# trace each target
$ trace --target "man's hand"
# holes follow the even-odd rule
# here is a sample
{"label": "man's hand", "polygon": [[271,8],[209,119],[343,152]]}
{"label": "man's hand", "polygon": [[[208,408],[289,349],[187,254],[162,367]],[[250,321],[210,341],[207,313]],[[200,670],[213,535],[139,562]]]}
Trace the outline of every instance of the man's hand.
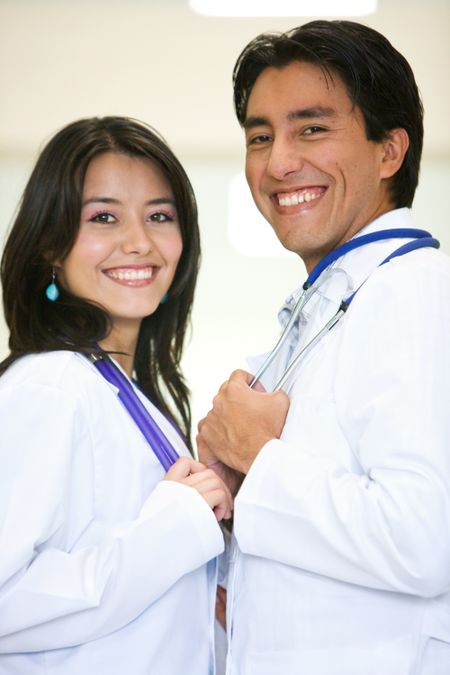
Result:
{"label": "man's hand", "polygon": [[264,391],[248,388],[253,376],[239,369],[232,373],[229,380],[223,384],[213,402],[213,408],[199,424],[199,432],[197,440],[202,461],[208,466],[223,475],[222,466],[213,464],[216,460],[242,474],[246,474],[255,458],[265,443],[271,439],[280,437],[289,407],[289,399],[283,391],[268,393]]}
{"label": "man's hand", "polygon": [[[213,451],[201,439],[199,434],[197,438],[197,447],[199,459],[205,466],[214,471],[223,481],[228,487],[233,498],[235,497],[244,478],[244,474],[234,470],[227,466],[215,456]],[[199,430],[200,430],[206,420],[201,420],[198,426]]]}

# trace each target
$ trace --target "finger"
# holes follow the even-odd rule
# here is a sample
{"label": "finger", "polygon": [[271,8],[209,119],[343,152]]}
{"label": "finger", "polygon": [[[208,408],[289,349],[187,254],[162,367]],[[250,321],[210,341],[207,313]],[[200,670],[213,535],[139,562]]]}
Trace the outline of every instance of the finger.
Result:
{"label": "finger", "polygon": [[288,396],[284,391],[280,390],[278,390],[272,394],[273,400],[277,401],[278,405],[283,408],[288,409],[290,405],[290,400]]}
{"label": "finger", "polygon": [[191,474],[183,480],[184,484],[194,488],[202,494],[214,489],[224,489],[226,486],[217,474],[212,470],[208,469],[198,473]]}
{"label": "finger", "polygon": [[203,497],[208,501],[212,509],[215,504],[210,503],[210,498],[206,498],[205,495],[219,490],[224,493],[224,499],[227,501],[228,509],[232,507],[233,499],[229,488],[213,469],[208,468],[201,463],[187,457],[181,457],[169,470],[166,475],[165,479],[179,482],[196,490]]}
{"label": "finger", "polygon": [[167,480],[179,481],[183,479],[190,474],[191,470],[191,463],[195,460],[191,460],[189,457],[183,456],[178,459],[167,472],[165,476]]}
{"label": "finger", "polygon": [[208,468],[212,465],[220,463],[216,456],[213,452],[210,447],[203,438],[198,438],[197,445],[198,457],[201,463],[207,468]]}
{"label": "finger", "polygon": [[219,388],[218,392],[214,398],[213,399],[213,403],[214,405],[214,401],[224,392],[227,387],[229,380],[224,381]]}
{"label": "finger", "polygon": [[219,523],[223,519],[230,519],[232,512],[230,505],[225,502],[213,507],[213,511],[216,518]]}
{"label": "finger", "polygon": [[202,491],[198,490],[201,495],[212,509],[222,505],[226,510],[230,510],[230,502],[227,494],[224,489],[220,487],[212,486],[210,489]]}
{"label": "finger", "polygon": [[198,422],[197,429],[200,432],[203,425],[204,425],[206,418],[207,417],[203,418]]}
{"label": "finger", "polygon": [[228,382],[223,384],[220,388],[218,393],[214,396],[212,402],[213,406],[211,410],[209,411],[206,419],[206,423],[208,423],[212,414],[213,414],[217,407],[219,406],[222,399],[226,394],[226,390],[228,385]]}
{"label": "finger", "polygon": [[[204,431],[213,424],[214,417],[216,414],[213,407],[208,413],[205,418],[202,419],[198,426],[198,435],[202,437],[204,436]],[[219,401],[221,397],[217,394],[213,401],[213,406],[215,405],[215,401]]]}
{"label": "finger", "polygon": [[214,514],[218,522],[219,522],[223,519],[227,520],[231,517],[232,513],[232,509],[229,508],[231,507],[226,507],[222,505],[219,505],[213,509]]}
{"label": "finger", "polygon": [[290,400],[287,394],[283,390],[279,389],[272,394],[274,398],[278,398],[287,402],[290,402]]}
{"label": "finger", "polygon": [[229,380],[230,381],[244,382],[245,384],[249,384],[253,378],[253,376],[249,373],[248,372],[241,369],[237,369],[231,373]]}
{"label": "finger", "polygon": [[226,510],[223,506],[218,506],[213,509],[213,511],[215,516],[218,522],[225,518]]}
{"label": "finger", "polygon": [[217,439],[217,434],[220,427],[220,416],[216,412],[212,411],[208,414],[208,417],[199,433],[197,438],[200,445],[204,444],[207,446],[202,450],[209,450],[211,454],[215,454],[212,450],[214,447],[214,439],[218,440]]}
{"label": "finger", "polygon": [[196,474],[204,471],[208,468],[201,461],[191,460],[191,468],[190,473],[192,474]]}
{"label": "finger", "polygon": [[201,495],[212,509],[219,507],[223,507],[224,511],[224,515],[221,517],[231,517],[233,506],[233,499],[230,491],[223,481],[216,476],[212,479],[206,479],[198,483],[192,484],[195,479],[191,474],[183,483],[192,487]]}
{"label": "finger", "polygon": [[209,447],[204,440],[199,434],[196,439],[197,450],[199,461],[207,465],[208,459],[213,456],[211,451]]}

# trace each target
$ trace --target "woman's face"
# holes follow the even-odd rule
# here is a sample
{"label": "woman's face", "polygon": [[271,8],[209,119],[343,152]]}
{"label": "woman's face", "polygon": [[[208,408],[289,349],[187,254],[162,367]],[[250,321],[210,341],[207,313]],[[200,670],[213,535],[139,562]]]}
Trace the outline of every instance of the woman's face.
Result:
{"label": "woman's face", "polygon": [[58,266],[58,282],[74,295],[101,305],[111,317],[114,333],[124,330],[137,336],[142,319],[155,311],[171,285],[182,250],[182,239],[172,190],[168,181],[158,166],[149,159],[108,152],[95,157],[88,166],[84,183],[80,227],[76,240],[68,256]]}

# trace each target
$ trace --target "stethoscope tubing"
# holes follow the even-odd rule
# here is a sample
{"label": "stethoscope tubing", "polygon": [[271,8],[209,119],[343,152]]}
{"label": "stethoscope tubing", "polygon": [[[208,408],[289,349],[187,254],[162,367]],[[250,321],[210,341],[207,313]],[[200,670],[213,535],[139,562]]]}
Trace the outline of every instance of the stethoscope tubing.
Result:
{"label": "stethoscope tubing", "polygon": [[124,406],[140,430],[147,441],[166,472],[179,459],[179,455],[169,440],[165,435],[137,395],[128,379],[123,375],[110,359],[107,355],[98,355],[93,353],[89,356],[93,364],[101,373],[105,379],[118,389],[118,396]]}
{"label": "stethoscope tubing", "polygon": [[323,336],[337,324],[346,312],[348,306],[342,303],[339,309],[327,323],[323,327],[301,350],[290,364],[276,384],[273,391],[281,390],[298,364],[315,345],[317,343],[321,340]]}
{"label": "stethoscope tubing", "polygon": [[[300,312],[305,306],[317,289],[315,283],[330,264],[352,250],[371,243],[396,238],[413,238],[413,241],[408,242],[397,249],[380,263],[379,268],[394,258],[405,254],[417,249],[427,247],[439,248],[440,244],[438,240],[432,237],[428,231],[412,228],[400,228],[384,230],[357,237],[338,247],[325,257],[314,267],[303,286],[303,291],[294,308],[289,321],[276,344],[255,375],[249,385],[251,389],[267,370],[279,352],[290,332]],[[355,296],[365,282],[360,287],[344,300],[336,313],[323,327],[301,350],[295,357],[276,384],[273,391],[281,390],[299,363],[307,354],[322,338],[329,331],[341,320]]]}
{"label": "stethoscope tubing", "polygon": [[288,323],[274,347],[266,359],[253,378],[249,385],[251,389],[269,367],[279,352],[284,343],[300,312],[312,296],[317,290],[317,286],[310,286],[303,290],[301,295],[294,308]]}

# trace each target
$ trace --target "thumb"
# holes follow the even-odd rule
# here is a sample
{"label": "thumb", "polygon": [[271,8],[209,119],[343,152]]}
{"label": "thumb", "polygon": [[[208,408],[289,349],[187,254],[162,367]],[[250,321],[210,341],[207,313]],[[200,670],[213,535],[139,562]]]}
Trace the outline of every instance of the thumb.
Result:
{"label": "thumb", "polygon": [[190,470],[192,474],[201,472],[205,470],[207,468],[206,465],[199,461],[191,460],[190,459],[191,465],[191,470]]}
{"label": "thumb", "polygon": [[[266,392],[266,390],[265,388],[260,381],[261,380],[256,380],[256,381],[252,388],[255,391],[262,392]],[[252,380],[250,380],[249,385],[251,381]],[[253,377],[252,378],[253,380]]]}
{"label": "thumb", "polygon": [[187,477],[191,473],[192,469],[192,464],[199,464],[188,457],[184,456],[178,459],[170,468],[165,475],[165,479],[175,481],[179,481]]}

